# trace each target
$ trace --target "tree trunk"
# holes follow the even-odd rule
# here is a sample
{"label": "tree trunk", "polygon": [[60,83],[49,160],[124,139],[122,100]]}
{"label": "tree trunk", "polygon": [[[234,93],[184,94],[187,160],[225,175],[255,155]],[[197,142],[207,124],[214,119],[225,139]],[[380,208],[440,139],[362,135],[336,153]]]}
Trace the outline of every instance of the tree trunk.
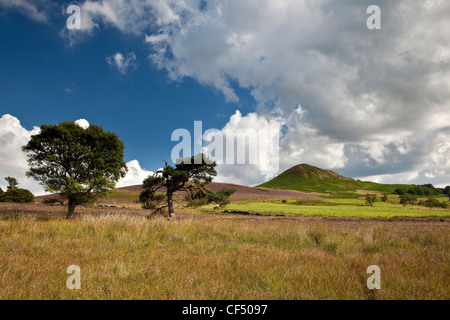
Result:
{"label": "tree trunk", "polygon": [[66,218],[66,219],[70,219],[75,217],[75,210],[76,204],[75,200],[69,198],[68,203],[68,212]]}
{"label": "tree trunk", "polygon": [[173,193],[171,192],[167,192],[167,199],[168,205],[169,217],[171,218],[175,218],[174,210],[173,205]]}

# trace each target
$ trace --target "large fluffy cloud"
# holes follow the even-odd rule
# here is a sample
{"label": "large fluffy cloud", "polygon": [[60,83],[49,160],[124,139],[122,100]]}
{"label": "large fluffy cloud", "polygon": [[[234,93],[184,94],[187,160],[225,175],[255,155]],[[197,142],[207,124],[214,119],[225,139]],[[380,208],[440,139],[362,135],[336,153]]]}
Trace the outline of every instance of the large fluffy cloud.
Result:
{"label": "large fluffy cloud", "polygon": [[[449,159],[442,150],[439,136],[447,134],[450,121],[450,51],[447,39],[450,35],[450,4],[445,1],[375,1],[382,9],[382,29],[374,31],[366,28],[366,9],[373,1],[348,0],[343,3],[329,0],[315,1],[229,1],[210,1],[201,9],[195,1],[185,1],[182,7],[185,19],[179,23],[161,24],[160,33],[145,37],[153,50],[151,58],[161,68],[165,68],[173,79],[190,77],[221,90],[228,100],[237,101],[238,97],[230,84],[231,80],[248,89],[259,104],[285,116],[287,133],[281,141],[282,169],[303,161],[328,168],[335,168],[351,176],[392,175],[413,172],[418,174],[396,176],[412,181],[450,181],[450,174],[443,168],[449,164]],[[444,176],[426,172],[444,172]]]}
{"label": "large fluffy cloud", "polygon": [[125,177],[119,180],[116,187],[124,187],[128,186],[141,185],[145,178],[146,179],[149,175],[153,175],[154,172],[146,170],[142,168],[141,169],[140,163],[136,160],[132,160],[127,163],[128,172],[127,173]]}
{"label": "large fluffy cloud", "polygon": [[[40,131],[39,127],[35,127],[31,130],[28,130],[21,125],[20,120],[10,114],[5,114],[0,119],[0,186],[5,191],[7,184],[3,177],[12,176],[18,179],[21,187],[31,190],[35,195],[41,195],[45,193],[43,189],[37,182],[32,179],[28,178],[25,174],[28,169],[27,156],[22,150],[22,146],[27,144],[32,135],[38,134]],[[127,163],[128,171],[126,176],[117,183],[118,187],[142,184],[142,181],[149,175],[154,173],[142,168],[137,160],[132,160]],[[74,122],[85,128],[89,127],[89,122],[84,119],[80,119]]]}
{"label": "large fluffy cloud", "polygon": [[35,127],[31,130],[28,130],[22,126],[18,119],[8,114],[4,114],[0,119],[0,185],[4,191],[7,184],[4,178],[10,176],[17,178],[19,182],[19,187],[26,188],[32,191],[33,193],[42,194],[43,190],[38,183],[26,177],[25,173],[28,169],[27,158],[25,153],[21,149],[22,146],[26,145],[33,134],[38,134],[40,130],[39,127]]}

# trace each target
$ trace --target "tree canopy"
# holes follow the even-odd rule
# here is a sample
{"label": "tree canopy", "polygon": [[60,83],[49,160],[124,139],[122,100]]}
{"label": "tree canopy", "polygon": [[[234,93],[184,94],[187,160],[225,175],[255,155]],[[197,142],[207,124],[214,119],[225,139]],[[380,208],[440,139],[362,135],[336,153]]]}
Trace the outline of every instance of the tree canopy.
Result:
{"label": "tree canopy", "polygon": [[101,126],[91,125],[85,129],[72,122],[63,122],[57,125],[42,125],[40,133],[32,137],[28,144],[23,147],[23,151],[28,153],[29,170],[26,175],[40,182],[47,192],[57,192],[63,198],[68,200],[68,211],[67,218],[73,218],[76,205],[91,203],[111,189],[115,187],[116,182],[126,174],[127,168],[123,158],[124,145],[115,133],[105,132]]}
{"label": "tree canopy", "polygon": [[17,189],[19,184],[17,179],[13,177],[5,177],[5,179],[8,183],[7,189]]}

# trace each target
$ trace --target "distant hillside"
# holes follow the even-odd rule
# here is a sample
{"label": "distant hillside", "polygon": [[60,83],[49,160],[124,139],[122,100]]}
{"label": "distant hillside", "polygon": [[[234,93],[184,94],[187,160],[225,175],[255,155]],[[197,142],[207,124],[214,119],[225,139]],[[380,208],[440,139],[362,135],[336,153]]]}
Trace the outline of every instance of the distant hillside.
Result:
{"label": "distant hillside", "polygon": [[[224,188],[231,189],[235,189],[236,193],[232,195],[231,200],[236,203],[237,202],[262,201],[288,199],[311,199],[316,198],[316,196],[309,194],[293,190],[276,190],[264,188],[244,186],[234,184],[218,183],[213,182],[208,185],[213,192],[216,192]],[[137,201],[139,193],[143,190],[141,185],[124,187],[113,190],[108,199],[109,202],[120,201],[130,202]],[[179,191],[175,193],[177,199],[182,199],[186,192]],[[165,192],[165,188],[161,188],[158,192]]]}
{"label": "distant hillside", "polygon": [[363,190],[368,190],[392,193],[395,189],[406,185],[391,185],[379,184],[372,182],[365,182],[342,176],[334,171],[321,169],[307,164],[301,164],[291,168],[269,181],[259,186],[261,187],[275,189],[290,190],[294,190],[306,192],[332,193],[341,192]]}

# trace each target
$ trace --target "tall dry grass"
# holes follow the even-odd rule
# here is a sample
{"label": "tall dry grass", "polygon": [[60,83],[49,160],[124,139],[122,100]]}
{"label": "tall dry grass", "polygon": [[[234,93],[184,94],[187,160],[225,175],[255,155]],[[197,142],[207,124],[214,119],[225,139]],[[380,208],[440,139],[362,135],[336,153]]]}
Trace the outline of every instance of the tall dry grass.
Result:
{"label": "tall dry grass", "polygon": [[[449,227],[447,223],[438,224],[391,222],[329,222],[242,220],[224,219],[165,220],[126,215],[85,215],[74,221],[59,219],[42,220],[28,215],[18,216],[0,221],[0,299],[450,299],[450,285]],[[374,292],[366,289],[367,267],[375,264],[381,267],[382,289]],[[66,288],[66,268],[71,265],[78,265],[81,269],[82,290],[72,291]]]}

